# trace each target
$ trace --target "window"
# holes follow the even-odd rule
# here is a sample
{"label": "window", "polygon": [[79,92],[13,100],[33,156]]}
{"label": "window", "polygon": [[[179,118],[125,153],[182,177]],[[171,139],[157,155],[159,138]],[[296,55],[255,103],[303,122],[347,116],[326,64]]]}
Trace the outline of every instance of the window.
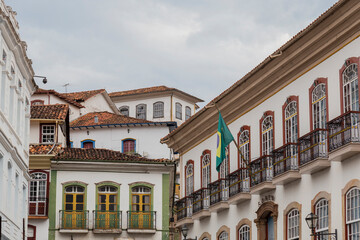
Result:
{"label": "window", "polygon": [[218,238],[220,240],[228,240],[228,233],[226,231],[222,231],[224,232],[221,232]]}
{"label": "window", "polygon": [[[316,203],[315,208],[315,213],[318,217],[318,225],[316,229],[316,232],[319,233],[328,233],[329,222],[328,215],[328,200],[327,200],[323,198]],[[318,239],[321,240],[325,240],[329,237],[325,236],[321,238]]]}
{"label": "window", "polygon": [[244,225],[242,226],[241,226],[238,232],[239,238],[237,239],[242,240],[250,240],[250,227],[248,225]]}
{"label": "window", "polygon": [[229,172],[229,144],[225,149],[225,157],[223,161],[220,166],[220,172],[219,170],[220,178],[224,179],[228,176]]}
{"label": "window", "polygon": [[3,52],[2,60],[6,63],[7,57],[7,55],[4,49]]}
{"label": "window", "polygon": [[359,111],[359,99],[358,78],[358,66],[356,63],[352,63],[346,67],[343,71],[342,73],[343,97],[343,106],[344,112],[353,111]]}
{"label": "window", "polygon": [[46,216],[47,214],[47,204],[48,182],[48,173],[46,172],[40,171],[42,172],[32,172],[30,175],[31,179],[30,183],[29,198],[29,215],[38,216]]}
{"label": "window", "polygon": [[297,209],[293,209],[288,213],[287,218],[287,239],[290,240],[298,240],[299,238],[299,212]]}
{"label": "window", "polygon": [[88,218],[86,209],[86,202],[85,187],[78,185],[69,185],[64,188],[64,210],[60,211],[61,217],[61,228],[68,229],[85,229],[87,226],[87,220]]}
{"label": "window", "polygon": [[97,201],[97,209],[94,213],[95,229],[118,229],[120,226],[120,213],[118,210],[118,187],[111,185],[102,185],[97,188],[98,192]]}
{"label": "window", "polygon": [[274,147],[274,141],[273,120],[274,112],[270,111],[267,111],[262,118],[260,122],[261,126],[261,156],[270,155],[271,155]]}
{"label": "window", "polygon": [[164,116],[164,103],[162,102],[155,102],[153,105],[153,118],[163,118]]}
{"label": "window", "polygon": [[181,104],[177,102],[175,105],[176,113],[176,118],[182,120],[182,106]]}
{"label": "window", "polygon": [[191,108],[187,106],[185,108],[185,120],[188,120],[191,116]]}
{"label": "window", "polygon": [[95,147],[95,140],[90,139],[86,139],[82,141],[81,142],[81,148],[88,149],[96,148]]}
{"label": "window", "polygon": [[346,228],[347,240],[358,240],[360,235],[360,189],[355,187],[354,187],[347,192],[346,197]]}
{"label": "window", "polygon": [[32,225],[28,225],[27,238],[29,240],[36,240],[36,226]]}
{"label": "window", "polygon": [[312,130],[317,129],[324,129],[326,128],[327,116],[327,101],[326,97],[327,93],[326,84],[326,79],[317,79],[314,83],[310,89],[311,97],[311,106]]}
{"label": "window", "polygon": [[125,153],[134,153],[136,149],[135,146],[136,148],[136,141],[133,139],[126,139],[122,140],[122,152]]}
{"label": "window", "polygon": [[129,116],[129,107],[127,106],[123,106],[119,108],[120,113],[125,116]]}
{"label": "window", "polygon": [[41,143],[54,143],[55,141],[55,124],[42,124],[41,127]]}
{"label": "window", "polygon": [[150,229],[154,228],[154,221],[155,217],[152,211],[152,189],[147,186],[136,186],[131,188],[131,209],[129,219],[128,218],[129,224],[129,228],[144,229]]}
{"label": "window", "polygon": [[44,105],[44,101],[42,100],[35,100],[31,101],[31,104],[32,106],[37,105]]}
{"label": "window", "polygon": [[[245,161],[249,162],[250,158],[250,127],[248,126],[243,126],[240,130],[240,131],[238,135],[238,139],[240,151]],[[246,168],[246,164],[243,162],[242,158],[239,153],[239,168]]]}
{"label": "window", "polygon": [[284,122],[284,129],[285,135],[284,144],[291,143],[296,143],[298,138],[298,97],[294,96],[292,96],[288,98],[286,102],[283,106]]}
{"label": "window", "polygon": [[136,118],[146,120],[146,104],[140,104],[136,106]]}
{"label": "window", "polygon": [[202,188],[208,188],[208,185],[211,181],[211,153],[209,150],[205,150],[202,155],[201,157],[202,173],[201,171],[202,179]]}
{"label": "window", "polygon": [[189,160],[186,165],[185,168],[185,182],[186,180],[185,188],[185,192],[186,196],[190,196],[193,191],[194,193],[194,175],[193,177],[194,169],[194,164],[192,160]]}

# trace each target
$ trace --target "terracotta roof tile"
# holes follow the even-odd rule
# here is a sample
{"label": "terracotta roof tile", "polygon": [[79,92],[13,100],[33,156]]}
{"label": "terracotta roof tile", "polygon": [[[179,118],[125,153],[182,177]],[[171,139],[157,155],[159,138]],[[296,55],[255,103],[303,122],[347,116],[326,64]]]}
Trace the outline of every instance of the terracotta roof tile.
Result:
{"label": "terracotta roof tile", "polygon": [[[76,119],[71,122],[70,127],[92,126],[107,125],[112,124],[116,124],[137,123],[153,123],[150,121],[139,119],[134,118],[121,115],[119,115],[104,111],[105,112],[95,112],[89,113]],[[97,124],[95,121],[95,117],[97,117]]]}
{"label": "terracotta roof tile", "polygon": [[173,161],[166,159],[150,159],[122,153],[118,151],[114,151],[112,150],[95,148],[95,149],[71,148],[64,148],[62,151],[52,158],[52,160],[73,161],[93,161],[126,162],[149,163],[169,163]]}
{"label": "terracotta roof tile", "polygon": [[55,104],[53,105],[35,105],[31,106],[31,119],[48,119],[61,120],[65,120],[67,114],[70,107],[66,104]]}
{"label": "terracotta roof tile", "polygon": [[39,88],[35,91],[34,95],[35,94],[52,94],[75,106],[79,108],[83,108],[85,106],[83,106],[79,103],[73,100],[72,99],[67,97],[63,94],[51,89],[49,90],[47,90]]}
{"label": "terracotta roof tile", "polygon": [[203,102],[203,100],[193,96],[187,93],[182,91],[175,88],[170,88],[166,86],[155,86],[153,87],[143,88],[131,90],[122,91],[109,93],[109,96],[112,97],[119,97],[133,95],[149,93],[161,92],[174,91],[178,92],[192,98],[197,102]]}
{"label": "terracotta roof tile", "polygon": [[88,99],[96,95],[105,91],[105,89],[100,89],[96,90],[84,91],[78,92],[66,93],[62,93],[62,95],[67,97],[68,98],[72,99],[73,101],[80,102],[86,101]]}
{"label": "terracotta roof tile", "polygon": [[58,154],[62,148],[61,144],[56,144],[55,146],[52,144],[31,144],[29,147],[29,151],[30,155],[49,154]]}

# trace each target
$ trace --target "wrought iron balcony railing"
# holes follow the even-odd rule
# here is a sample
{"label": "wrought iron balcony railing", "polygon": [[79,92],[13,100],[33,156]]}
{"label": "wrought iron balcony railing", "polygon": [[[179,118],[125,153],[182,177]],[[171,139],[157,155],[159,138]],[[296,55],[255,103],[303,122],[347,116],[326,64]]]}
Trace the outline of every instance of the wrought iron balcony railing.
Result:
{"label": "wrought iron balcony railing", "polygon": [[193,199],[192,204],[193,214],[200,211],[204,209],[208,209],[209,205],[209,189],[207,188],[202,188],[192,193],[192,197]]}
{"label": "wrought iron balcony railing", "polygon": [[274,159],[274,177],[275,177],[290,170],[298,170],[298,165],[299,167],[298,160],[298,144],[296,143],[289,143],[273,151]]}
{"label": "wrought iron balcony railing", "polygon": [[208,185],[210,190],[210,205],[216,204],[217,203],[221,201],[225,201],[228,200],[228,181],[225,179],[219,179],[213,182]]}
{"label": "wrought iron balcony railing", "polygon": [[229,192],[229,197],[231,197],[239,193],[245,192],[249,192],[249,174],[247,169],[239,169],[229,174],[228,178]]}
{"label": "wrought iron balcony railing", "polygon": [[59,211],[60,221],[60,229],[67,229],[71,230],[71,229],[75,230],[84,229],[88,229],[89,227],[89,212],[88,210],[80,211],[75,211],[61,210]]}
{"label": "wrought iron balcony railing", "polygon": [[48,212],[48,198],[42,197],[34,197],[30,196],[29,199],[29,216],[47,216]]}
{"label": "wrought iron balcony railing", "polygon": [[266,155],[264,156],[259,158],[253,161],[251,161],[250,165],[251,173],[251,177],[250,175],[251,182],[250,186],[253,187],[263,182],[265,182],[272,181],[273,173],[273,156],[271,155]]}
{"label": "wrought iron balcony railing", "polygon": [[184,218],[191,217],[192,215],[192,202],[193,200],[191,196],[188,196],[181,199],[176,202],[176,209],[177,219],[178,221]]}
{"label": "wrought iron balcony railing", "polygon": [[122,212],[120,211],[107,211],[95,210],[93,211],[94,225],[94,229],[108,230],[111,229],[121,229],[121,218]]}
{"label": "wrought iron balcony railing", "polygon": [[327,145],[328,139],[327,141],[328,130],[326,129],[315,129],[315,130],[299,138],[299,150],[300,166],[308,163],[318,158],[325,158],[328,156]]}
{"label": "wrought iron balcony railing", "polygon": [[127,228],[130,229],[139,229],[156,230],[156,211],[127,211],[128,220],[127,224]]}
{"label": "wrought iron balcony railing", "polygon": [[327,125],[329,132],[329,152],[330,152],[338,148],[351,142],[360,143],[360,133],[359,129],[360,115],[360,111],[350,111],[328,122]]}

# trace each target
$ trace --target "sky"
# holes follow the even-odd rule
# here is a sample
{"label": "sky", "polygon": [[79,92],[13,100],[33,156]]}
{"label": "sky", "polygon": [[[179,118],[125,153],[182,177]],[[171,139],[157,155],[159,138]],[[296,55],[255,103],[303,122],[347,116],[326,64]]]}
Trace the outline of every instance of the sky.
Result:
{"label": "sky", "polygon": [[334,4],[335,0],[226,0],[60,0],[5,0],[6,4],[12,7],[17,13],[17,17],[20,27],[20,36],[28,45],[27,55],[33,62],[34,74],[48,77],[48,82],[45,86],[40,79],[35,79],[40,87],[65,92],[64,84],[68,84],[67,92],[90,90],[104,88],[109,92],[120,91],[160,85],[177,88],[202,99],[207,103],[233,84]]}

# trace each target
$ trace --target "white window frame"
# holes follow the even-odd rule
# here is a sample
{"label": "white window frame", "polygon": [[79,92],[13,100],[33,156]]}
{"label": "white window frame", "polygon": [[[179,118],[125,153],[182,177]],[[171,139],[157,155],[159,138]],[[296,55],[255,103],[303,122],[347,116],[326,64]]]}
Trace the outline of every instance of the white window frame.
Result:
{"label": "white window frame", "polygon": [[146,104],[138,104],[136,107],[136,117],[137,119],[141,119],[146,120],[147,108]]}
{"label": "white window frame", "polygon": [[[346,216],[347,240],[359,239],[358,238],[358,237],[360,233],[360,189],[356,187],[354,187],[349,190],[346,195]],[[358,229],[358,232],[352,232],[356,229]]]}
{"label": "white window frame", "polygon": [[300,217],[299,210],[297,209],[292,209],[287,215],[287,239],[290,240],[298,240],[299,238],[300,230],[300,226],[299,224],[300,220],[299,215]]}
{"label": "white window frame", "polygon": [[[119,108],[119,112],[124,116],[129,116],[129,106],[122,106]],[[125,111],[128,113],[125,114],[121,111]]]}
{"label": "white window frame", "polygon": [[192,192],[193,194],[194,188],[193,176],[194,172],[194,164],[190,162],[186,164],[186,170],[185,175],[186,173],[185,179],[186,183],[186,191],[185,195],[188,196],[190,196]]}
{"label": "white window frame", "polygon": [[223,161],[220,166],[220,178],[224,179],[225,178],[228,176],[229,172],[229,147],[228,145],[225,149],[225,157]]}
{"label": "white window frame", "polygon": [[219,240],[229,240],[228,234],[229,235],[227,231],[224,231],[220,233],[218,239]]}
{"label": "white window frame", "polygon": [[[242,154],[244,158],[248,163],[249,161],[250,150],[249,148],[250,138],[250,134],[249,130],[245,130],[243,131],[242,131],[239,137],[239,147]],[[246,168],[246,164],[244,163],[243,162],[241,156],[240,159],[240,165],[239,163],[240,168]]]}
{"label": "white window frame", "polygon": [[211,157],[210,153],[206,152],[202,155],[201,159],[202,163],[202,188],[207,188],[209,183],[210,183],[210,167]]}
{"label": "white window frame", "polygon": [[327,112],[326,105],[326,100],[327,102],[326,95],[326,86],[323,82],[314,88],[311,94],[312,96],[312,119],[313,129],[325,129],[326,127]]}
{"label": "white window frame", "polygon": [[343,93],[343,97],[344,111],[345,113],[349,111],[359,111],[359,100],[358,79],[358,67],[356,63],[352,63],[344,70],[342,74],[343,78],[343,90],[342,88]]}
{"label": "white window frame", "polygon": [[250,226],[249,226],[245,224],[246,225],[242,225],[239,230],[238,232],[239,238],[239,240],[250,240]]}
{"label": "white window frame", "polygon": [[164,102],[160,101],[153,103],[153,118],[163,118],[164,116]]}
{"label": "white window frame", "polygon": [[273,149],[273,118],[270,114],[269,116],[265,117],[261,124],[262,134],[262,156],[269,155],[272,153]]}
{"label": "white window frame", "polygon": [[186,106],[185,109],[185,120],[188,120],[191,116],[191,108],[188,106]]}
{"label": "white window frame", "polygon": [[297,115],[298,117],[297,107],[297,103],[296,101],[292,101],[286,106],[285,111],[285,143],[296,143],[298,138],[298,120]]}
{"label": "white window frame", "polygon": [[[56,129],[56,125],[54,124],[45,124],[41,125],[41,134],[42,132],[41,141],[43,143],[55,143],[56,139],[55,141]],[[48,133],[44,132],[44,126],[45,128],[49,127],[53,128],[53,133]],[[46,140],[49,137],[47,136],[52,136],[53,140],[54,141],[43,141]],[[45,139],[44,138],[45,135]]]}
{"label": "white window frame", "polygon": [[178,102],[176,102],[175,105],[175,112],[176,110],[175,115],[175,117],[178,119],[182,120],[182,105]]}
{"label": "white window frame", "polygon": [[[36,211],[34,215],[39,216],[38,210],[40,208],[38,207],[40,203],[45,205],[46,207],[47,195],[47,188],[48,176],[46,173],[42,172],[34,172],[29,175],[31,176],[29,194],[29,202],[31,203],[35,203],[36,207]],[[43,215],[42,213],[43,216],[46,216],[46,208]]]}
{"label": "white window frame", "polygon": [[315,230],[318,233],[328,233],[329,225],[329,217],[328,200],[324,198],[323,198],[319,200],[318,200],[315,205],[315,213],[318,217],[318,225]]}

